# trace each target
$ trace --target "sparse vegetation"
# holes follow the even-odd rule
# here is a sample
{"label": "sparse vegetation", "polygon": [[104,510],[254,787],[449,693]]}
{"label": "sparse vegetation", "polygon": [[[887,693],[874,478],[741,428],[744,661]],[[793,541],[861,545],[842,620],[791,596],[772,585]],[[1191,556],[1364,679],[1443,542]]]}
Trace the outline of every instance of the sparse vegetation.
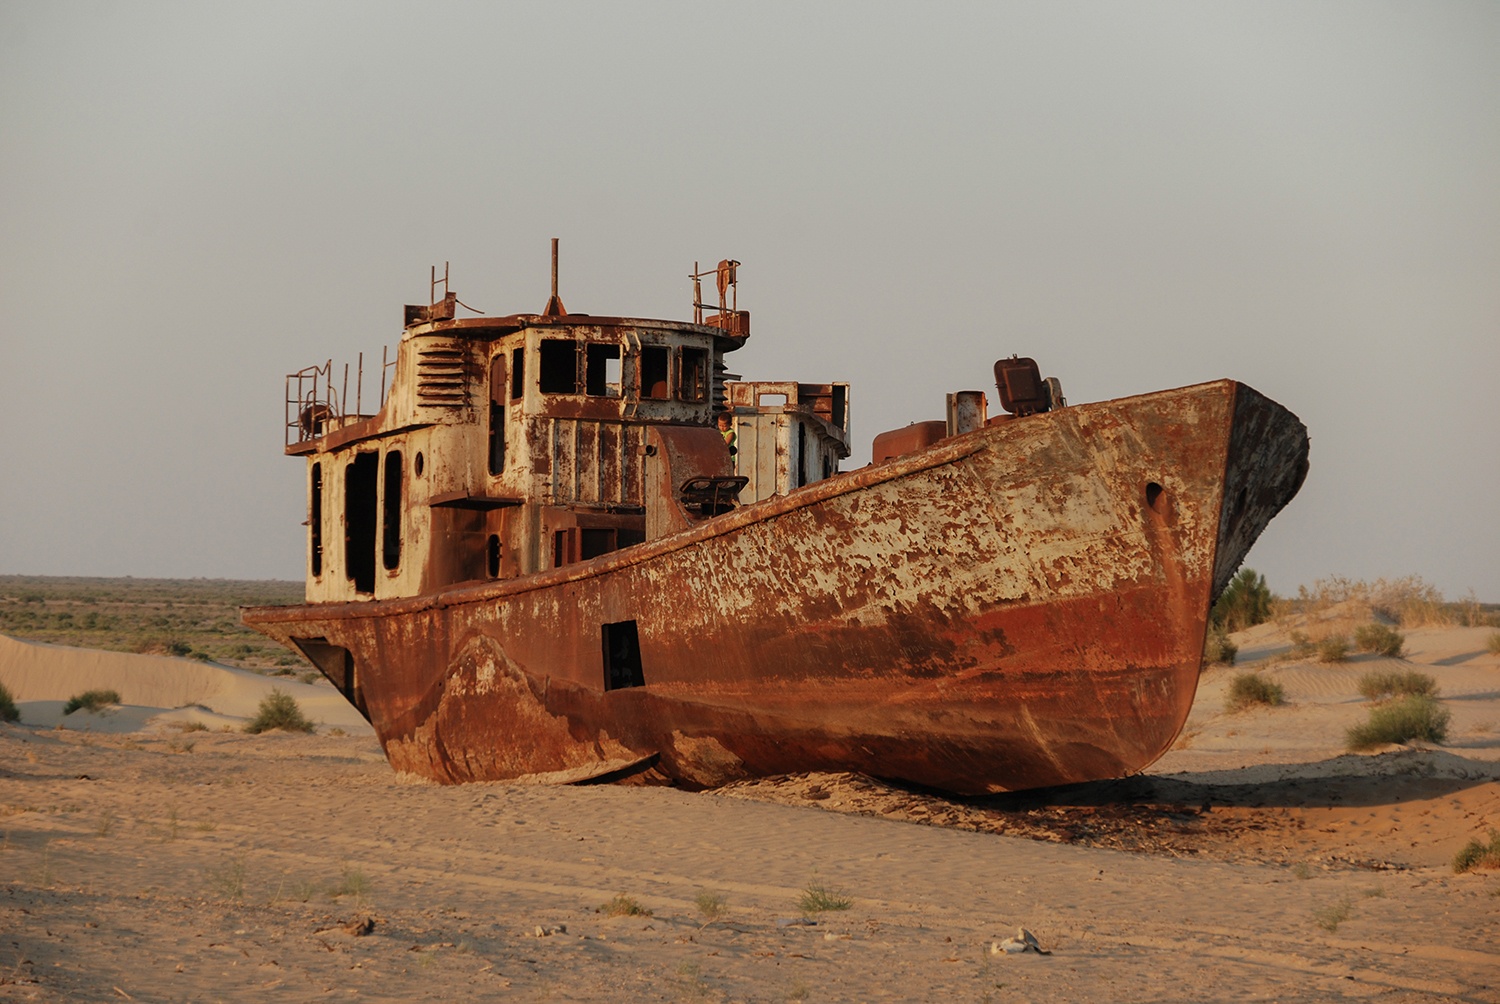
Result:
{"label": "sparse vegetation", "polygon": [[1264,622],[1270,618],[1272,606],[1272,595],[1269,590],[1264,576],[1249,568],[1243,568],[1231,581],[1214,605],[1210,615],[1211,624],[1227,633],[1242,630]]}
{"label": "sparse vegetation", "polygon": [[1392,580],[1378,579],[1372,583],[1335,576],[1317,580],[1311,588],[1300,586],[1297,598],[1287,603],[1285,612],[1313,615],[1338,604],[1352,600],[1368,604],[1373,614],[1407,629],[1428,626],[1500,626],[1500,609],[1492,604],[1481,604],[1471,595],[1462,601],[1448,602],[1436,587],[1425,582],[1420,576],[1412,575]]}
{"label": "sparse vegetation", "polygon": [[1367,722],[1350,728],[1347,733],[1347,745],[1352,750],[1363,750],[1390,743],[1406,743],[1416,739],[1439,744],[1446,740],[1451,715],[1434,697],[1427,695],[1412,695],[1382,703],[1372,708]]}
{"label": "sparse vegetation", "polygon": [[305,717],[293,697],[278,688],[274,688],[259,704],[256,717],[246,724],[245,731],[254,734],[276,729],[309,733],[315,730],[315,725]]}
{"label": "sparse vegetation", "polygon": [[1358,683],[1359,693],[1369,701],[1382,701],[1393,697],[1416,695],[1434,697],[1438,695],[1436,680],[1432,676],[1412,670],[1397,672],[1371,672],[1364,675]]}
{"label": "sparse vegetation", "polygon": [[297,655],[240,623],[238,607],[302,602],[303,583],[278,581],[115,579],[0,575],[0,633],[25,640],[125,652],[143,652],[194,657],[261,671],[277,666],[307,667],[307,663]]}
{"label": "sparse vegetation", "polygon": [[1335,634],[1325,637],[1316,643],[1317,661],[1325,663],[1342,662],[1347,660],[1350,647],[1346,636],[1339,634]]}
{"label": "sparse vegetation", "polygon": [[727,901],[724,895],[707,890],[702,890],[697,895],[695,902],[700,915],[704,918],[702,926],[704,927],[722,918],[726,911]]}
{"label": "sparse vegetation", "polygon": [[1500,631],[1494,631],[1489,635],[1487,644],[1488,652],[1493,655],[1500,655]]}
{"label": "sparse vegetation", "polygon": [[1405,639],[1403,634],[1382,623],[1374,622],[1357,629],[1355,633],[1355,644],[1360,650],[1384,656],[1399,658],[1402,654]]}
{"label": "sparse vegetation", "polygon": [[1225,710],[1232,713],[1260,705],[1267,706],[1278,706],[1285,703],[1285,692],[1282,686],[1256,673],[1243,673],[1236,676],[1231,682],[1225,701]]}
{"label": "sparse vegetation", "polygon": [[15,722],[19,720],[19,711],[9,690],[4,685],[0,683],[0,721],[7,722]]}
{"label": "sparse vegetation", "polygon": [[1457,873],[1463,873],[1475,869],[1500,869],[1500,831],[1492,829],[1489,833],[1489,839],[1487,843],[1476,838],[1472,840],[1459,851],[1453,860],[1453,870]]}
{"label": "sparse vegetation", "polygon": [[97,689],[85,691],[74,695],[64,704],[63,715],[70,715],[80,710],[84,710],[90,713],[97,713],[109,706],[121,703],[121,698],[118,692],[112,689]]}
{"label": "sparse vegetation", "polygon": [[644,907],[631,897],[622,893],[618,893],[603,904],[596,911],[609,917],[630,916],[642,916],[649,917],[653,915],[652,911]]}
{"label": "sparse vegetation", "polygon": [[1340,925],[1349,918],[1352,912],[1352,905],[1349,898],[1345,897],[1336,901],[1322,906],[1314,910],[1314,919],[1318,926],[1331,933],[1337,930]]}
{"label": "sparse vegetation", "polygon": [[799,900],[799,908],[805,914],[849,910],[853,904],[853,899],[844,890],[829,887],[818,881],[813,881],[804,889]]}
{"label": "sparse vegetation", "polygon": [[209,871],[207,877],[212,889],[225,899],[237,900],[243,898],[246,873],[246,866],[243,856],[232,859],[220,868]]}
{"label": "sparse vegetation", "polygon": [[1287,658],[1298,659],[1305,659],[1312,658],[1316,653],[1317,647],[1306,633],[1298,630],[1292,630],[1289,634],[1289,638],[1292,644],[1290,650],[1287,654]]}
{"label": "sparse vegetation", "polygon": [[1237,656],[1238,648],[1232,641],[1225,630],[1221,627],[1214,626],[1210,628],[1205,641],[1204,660],[1205,664],[1220,664],[1233,665]]}
{"label": "sparse vegetation", "polygon": [[362,899],[370,892],[370,884],[361,871],[345,865],[342,872],[340,881],[329,889],[329,896],[336,899],[342,896],[352,896],[358,899]]}

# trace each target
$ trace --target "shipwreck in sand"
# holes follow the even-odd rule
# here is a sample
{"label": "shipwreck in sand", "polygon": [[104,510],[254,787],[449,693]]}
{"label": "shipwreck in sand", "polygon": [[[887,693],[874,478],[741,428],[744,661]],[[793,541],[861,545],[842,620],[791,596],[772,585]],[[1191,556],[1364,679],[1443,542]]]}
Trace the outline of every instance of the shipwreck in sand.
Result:
{"label": "shipwreck in sand", "polygon": [[[410,306],[377,412],[362,415],[327,363],[288,376],[286,454],[306,460],[308,501],[306,604],[246,609],[245,622],[304,654],[370,720],[393,768],[449,783],[564,771],[571,779],[636,773],[693,787],[796,771],[851,771],[961,793],[985,793],[1120,776],[1145,768],[1172,744],[1194,701],[1210,607],[1270,519],[1295,495],[1307,471],[1307,431],[1292,413],[1243,384],[1225,380],[1117,400],[1069,405],[1029,358],[997,362],[998,414],[979,390],[948,395],[947,417],[876,436],[873,464],[848,472],[850,399],[846,383],[742,382],[724,362],[750,339],[749,314],[737,306],[737,262],[695,273],[692,322],[567,313],[558,294],[554,243],[552,295],[542,313],[458,317],[459,301],[435,271],[428,304]],[[717,309],[696,292],[709,275],[718,283]]]}

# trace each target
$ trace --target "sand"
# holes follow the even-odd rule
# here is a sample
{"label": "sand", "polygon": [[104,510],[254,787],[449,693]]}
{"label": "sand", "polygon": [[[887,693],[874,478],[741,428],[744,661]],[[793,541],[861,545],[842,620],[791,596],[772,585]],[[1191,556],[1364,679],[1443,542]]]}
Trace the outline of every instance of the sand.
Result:
{"label": "sand", "polygon": [[[18,699],[25,724],[0,727],[0,999],[7,1000],[1107,1001],[1500,1000],[1500,872],[1452,873],[1458,847],[1500,825],[1500,659],[1486,653],[1487,629],[1408,631],[1407,658],[1390,664],[1435,675],[1455,719],[1448,744],[1345,754],[1342,731],[1366,714],[1354,688],[1361,672],[1387,662],[1367,655],[1339,667],[1282,662],[1263,670],[1287,688],[1290,706],[1225,715],[1222,696],[1235,670],[1210,669],[1178,746],[1142,777],[992,799],[949,800],[850,775],[798,775],[700,793],[627,785],[482,784],[444,788],[393,774],[364,725],[327,685],[296,684],[193,662],[0,642],[0,678]],[[313,736],[232,732],[273,685],[293,693],[325,725]],[[114,687],[128,705],[98,717],[77,711],[55,729],[65,697],[89,687]],[[853,900],[850,909],[803,916],[798,900],[815,884]],[[1265,658],[1288,646],[1273,627],[1240,635],[1243,655]],[[994,945],[1026,927],[1052,955],[995,953]],[[620,893],[651,913],[608,917],[597,908]]]}

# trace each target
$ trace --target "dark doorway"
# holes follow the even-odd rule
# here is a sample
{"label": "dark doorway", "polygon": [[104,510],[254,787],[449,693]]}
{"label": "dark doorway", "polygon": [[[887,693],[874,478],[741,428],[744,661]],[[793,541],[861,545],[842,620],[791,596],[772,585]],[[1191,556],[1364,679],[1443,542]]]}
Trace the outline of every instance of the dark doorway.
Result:
{"label": "dark doorway", "polygon": [[375,583],[377,518],[378,514],[377,486],[379,469],[378,454],[372,453],[358,453],[353,462],[346,466],[345,495],[346,537],[345,565],[348,578],[354,583],[357,592],[373,594]]}
{"label": "dark doorway", "polygon": [[604,664],[605,690],[644,686],[644,680],[636,620],[629,620],[620,622],[603,624],[601,629]]}

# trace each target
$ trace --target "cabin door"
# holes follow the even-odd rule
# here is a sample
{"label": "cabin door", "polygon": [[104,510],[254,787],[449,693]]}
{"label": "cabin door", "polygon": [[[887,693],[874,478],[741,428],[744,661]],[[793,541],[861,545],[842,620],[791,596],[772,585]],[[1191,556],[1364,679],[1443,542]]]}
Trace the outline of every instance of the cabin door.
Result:
{"label": "cabin door", "polygon": [[377,489],[379,461],[377,453],[361,452],[346,467],[345,496],[345,566],[348,577],[353,583],[357,593],[373,593],[375,588],[377,519],[378,511]]}

